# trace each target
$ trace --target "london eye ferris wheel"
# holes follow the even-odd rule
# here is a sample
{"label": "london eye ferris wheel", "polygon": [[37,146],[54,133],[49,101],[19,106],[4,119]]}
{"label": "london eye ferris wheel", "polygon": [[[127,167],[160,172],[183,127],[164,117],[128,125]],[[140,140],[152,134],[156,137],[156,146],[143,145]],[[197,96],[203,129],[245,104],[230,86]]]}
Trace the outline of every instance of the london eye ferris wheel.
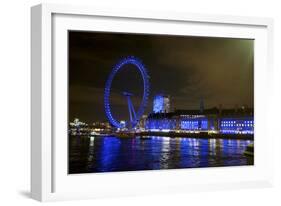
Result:
{"label": "london eye ferris wheel", "polygon": [[[105,113],[110,124],[116,128],[122,129],[123,128],[134,129],[137,125],[144,112],[148,102],[150,85],[149,84],[149,76],[145,67],[141,60],[133,56],[129,56],[122,59],[114,66],[106,82],[104,92],[104,105]],[[125,125],[115,118],[112,113],[111,106],[112,106],[110,101],[111,89],[113,80],[117,73],[121,71],[125,67],[123,66],[130,64],[134,66],[133,68],[137,70],[141,74],[142,82],[142,87],[143,85],[142,92],[141,96],[142,96],[139,108],[136,111],[131,100],[131,96],[136,95],[128,92],[130,85],[127,86],[128,90],[121,93],[126,98],[129,114],[129,119]]]}

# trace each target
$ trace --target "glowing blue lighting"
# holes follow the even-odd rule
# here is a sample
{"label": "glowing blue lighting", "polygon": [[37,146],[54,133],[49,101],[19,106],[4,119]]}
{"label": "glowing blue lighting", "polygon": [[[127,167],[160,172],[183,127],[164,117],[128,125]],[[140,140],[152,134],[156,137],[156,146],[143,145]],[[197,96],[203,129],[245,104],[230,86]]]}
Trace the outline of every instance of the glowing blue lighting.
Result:
{"label": "glowing blue lighting", "polygon": [[170,101],[169,96],[161,94],[159,94],[155,96],[153,102],[153,113],[169,113],[170,111]]}
{"label": "glowing blue lighting", "polygon": [[[210,118],[204,117],[199,117],[191,116],[189,117],[181,117],[180,119],[176,118],[149,118],[146,123],[145,128],[148,130],[152,131],[175,130],[180,130],[193,132],[196,131],[205,131],[216,130],[215,127],[216,121],[219,121],[219,132],[223,134],[254,134],[254,124],[253,117],[243,117],[223,118],[218,120]],[[179,127],[176,125],[179,124]]]}
{"label": "glowing blue lighting", "polygon": [[189,120],[182,120],[181,123],[181,129],[186,130],[198,130],[199,128],[199,122],[200,121],[191,119]]}
{"label": "glowing blue lighting", "polygon": [[148,102],[149,92],[149,77],[147,71],[145,67],[140,60],[136,58],[131,56],[132,57],[127,57],[122,59],[115,65],[110,74],[106,82],[104,93],[104,105],[105,113],[108,119],[111,124],[112,125],[117,128],[122,128],[126,127],[114,118],[111,112],[110,103],[109,101],[110,97],[111,85],[114,78],[117,73],[121,70],[122,70],[123,66],[127,64],[131,64],[134,65],[141,74],[143,82],[143,93],[142,100],[140,106],[138,110],[135,114],[135,116],[131,123],[131,127],[135,127],[143,114],[146,106]]}
{"label": "glowing blue lighting", "polygon": [[153,106],[153,112],[155,113],[159,113],[163,111],[164,109],[164,97],[161,95],[157,95],[154,97]]}
{"label": "glowing blue lighting", "polygon": [[168,119],[165,118],[161,119],[151,119],[147,120],[146,125],[146,129],[152,131],[159,131],[163,130],[161,131],[174,130],[176,127],[176,120],[172,119]]}
{"label": "glowing blue lighting", "polygon": [[208,119],[204,118],[185,118],[181,120],[181,122],[180,126],[182,130],[208,130],[208,124],[209,126]]}
{"label": "glowing blue lighting", "polygon": [[254,122],[252,117],[248,117],[246,118],[234,118],[236,119],[225,118],[221,119],[220,124],[220,132],[224,134],[254,134],[254,126],[253,122]]}
{"label": "glowing blue lighting", "polygon": [[208,128],[208,121],[209,120],[205,119],[201,121],[201,129],[203,130],[207,130]]}

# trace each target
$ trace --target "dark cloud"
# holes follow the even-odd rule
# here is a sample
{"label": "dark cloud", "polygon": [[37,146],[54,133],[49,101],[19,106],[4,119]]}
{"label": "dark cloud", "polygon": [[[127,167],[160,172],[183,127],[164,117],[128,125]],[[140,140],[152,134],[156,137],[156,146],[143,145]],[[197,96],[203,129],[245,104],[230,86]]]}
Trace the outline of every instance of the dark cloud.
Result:
{"label": "dark cloud", "polygon": [[[69,36],[69,118],[78,117],[83,120],[89,122],[100,120],[106,120],[103,110],[103,93],[105,82],[112,68],[120,58],[133,55],[141,59],[146,66],[150,75],[151,91],[149,106],[147,113],[151,111],[153,94],[161,92],[171,95],[172,108],[183,109],[193,109],[198,108],[200,99],[204,99],[205,107],[213,107],[221,104],[225,107],[233,107],[235,104],[253,106],[253,48],[254,40],[241,39],[197,37],[157,35],[148,35],[92,32],[80,32],[70,31]],[[133,102],[136,108],[141,100],[142,84],[138,71],[132,69],[128,64],[116,77],[113,82],[113,92],[111,98],[114,115],[122,119],[127,118],[128,114],[126,101],[122,95],[122,91],[134,92]]]}

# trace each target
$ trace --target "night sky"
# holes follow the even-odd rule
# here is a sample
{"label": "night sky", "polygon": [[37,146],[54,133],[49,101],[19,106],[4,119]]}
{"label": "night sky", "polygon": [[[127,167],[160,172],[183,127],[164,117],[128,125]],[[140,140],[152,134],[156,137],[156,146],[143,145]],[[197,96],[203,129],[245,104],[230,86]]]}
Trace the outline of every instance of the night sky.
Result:
{"label": "night sky", "polygon": [[[254,55],[254,40],[242,39],[219,38],[180,36],[129,34],[114,33],[69,31],[69,117],[71,122],[76,117],[85,122],[90,123],[97,121],[106,121],[103,104],[103,93],[106,80],[114,65],[122,58],[128,56],[134,56],[142,60],[148,71],[150,78],[150,101],[145,113],[149,114],[152,110],[153,95],[160,93],[171,95],[171,109],[199,109],[200,98],[204,101],[205,108],[211,108],[222,104],[222,108],[232,108],[236,105],[240,106],[245,105],[253,108],[254,94],[254,79],[253,75]],[[126,99],[122,95],[123,90],[135,94],[132,98],[136,111],[141,100],[142,94],[142,83],[140,73],[131,65],[127,65],[116,75],[112,85],[111,103],[113,115],[118,119],[128,119],[128,111]]]}

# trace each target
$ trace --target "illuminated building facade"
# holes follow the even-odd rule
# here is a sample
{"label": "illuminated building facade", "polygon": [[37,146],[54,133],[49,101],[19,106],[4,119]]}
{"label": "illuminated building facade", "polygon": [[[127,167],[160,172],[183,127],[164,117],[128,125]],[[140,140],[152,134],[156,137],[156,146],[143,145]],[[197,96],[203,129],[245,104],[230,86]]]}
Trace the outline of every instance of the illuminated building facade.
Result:
{"label": "illuminated building facade", "polygon": [[73,135],[80,134],[84,134],[88,132],[88,124],[85,123],[80,121],[78,118],[75,118],[74,121],[69,123],[69,133]]}
{"label": "illuminated building facade", "polygon": [[176,129],[177,121],[176,119],[170,118],[159,118],[155,119],[151,118],[147,118],[149,119],[146,122],[146,130],[157,131],[157,130],[168,131]]}
{"label": "illuminated building facade", "polygon": [[243,117],[245,118],[222,118],[220,121],[220,132],[226,134],[230,133],[231,134],[253,134],[254,132],[254,122],[253,118],[247,117]]}
{"label": "illuminated building facade", "polygon": [[206,116],[202,115],[198,117],[196,115],[192,116],[191,114],[191,116],[187,118],[185,117],[181,117],[180,122],[180,129],[183,130],[201,130],[203,131],[208,130],[208,120]]}
{"label": "illuminated building facade", "polygon": [[166,113],[170,112],[170,99],[168,95],[159,94],[155,96],[153,102],[153,113]]}
{"label": "illuminated building facade", "polygon": [[223,109],[211,108],[213,109],[199,110],[176,110],[175,112],[165,113],[153,113],[149,115],[146,121],[145,128],[146,130],[157,131],[166,131],[199,132],[210,132],[226,134],[254,134],[254,128],[253,109],[247,109],[243,108],[239,109],[229,109],[221,110]]}

